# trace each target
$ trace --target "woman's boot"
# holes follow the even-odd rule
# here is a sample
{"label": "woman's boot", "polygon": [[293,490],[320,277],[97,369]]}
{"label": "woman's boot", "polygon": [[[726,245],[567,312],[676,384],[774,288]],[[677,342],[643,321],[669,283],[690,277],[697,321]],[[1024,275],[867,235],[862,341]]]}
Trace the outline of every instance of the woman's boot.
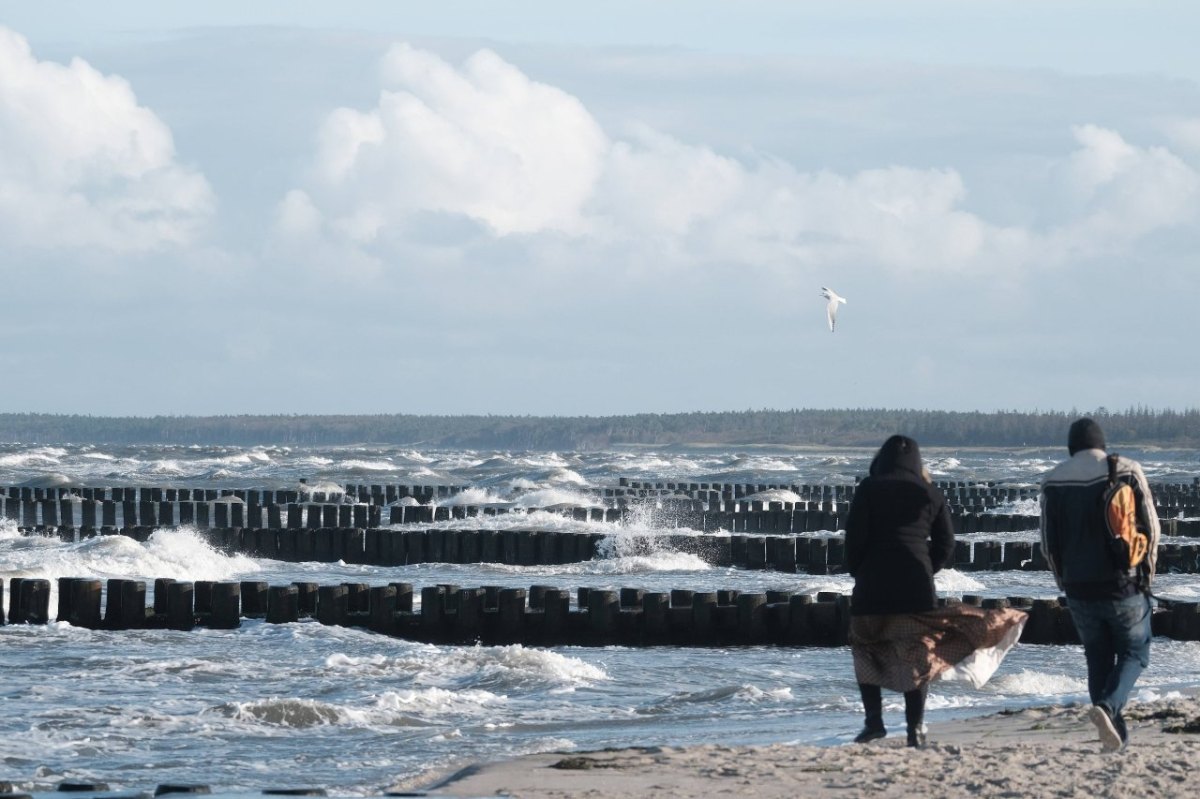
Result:
{"label": "woman's boot", "polygon": [[882,718],[882,692],[880,686],[858,683],[865,713],[865,723],[863,729],[854,739],[854,743],[862,743],[883,738],[887,735]]}
{"label": "woman's boot", "polygon": [[927,686],[924,686],[904,693],[905,703],[905,712],[907,728],[907,744],[911,747],[923,747],[926,742],[926,732],[923,720],[924,709],[927,692]]}

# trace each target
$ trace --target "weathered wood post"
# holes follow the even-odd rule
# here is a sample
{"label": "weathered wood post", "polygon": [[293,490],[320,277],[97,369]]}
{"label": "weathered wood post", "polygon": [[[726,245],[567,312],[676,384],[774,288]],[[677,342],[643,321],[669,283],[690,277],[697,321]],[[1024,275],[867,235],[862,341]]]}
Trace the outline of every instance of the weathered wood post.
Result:
{"label": "weathered wood post", "polygon": [[620,597],[617,591],[593,589],[588,592],[587,602],[590,633],[597,642],[611,642],[615,640],[617,634],[620,609]]}
{"label": "weathered wood post", "polygon": [[174,581],[168,586],[167,593],[168,600],[167,615],[167,625],[170,629],[187,631],[195,628],[194,594],[194,586],[192,582],[184,581]]}
{"label": "weathered wood post", "polygon": [[737,602],[738,614],[738,635],[741,640],[748,643],[760,643],[766,638],[765,608],[768,599],[764,593],[743,593],[738,596]]}
{"label": "weathered wood post", "polygon": [[266,618],[269,584],[264,581],[241,581],[240,588],[241,612],[246,618]]}
{"label": "weathered wood post", "polygon": [[318,591],[317,607],[315,616],[320,623],[327,625],[345,625],[347,621],[348,607],[348,588],[344,585],[319,586]]}
{"label": "weathered wood post", "polygon": [[299,592],[297,586],[293,584],[269,586],[266,619],[266,623],[279,624],[295,622],[299,620]]}
{"label": "weathered wood post", "polygon": [[525,613],[527,594],[526,589],[520,588],[503,588],[499,593],[498,601],[499,625],[500,634],[505,642],[522,643],[525,639]]}
{"label": "weathered wood post", "polygon": [[218,582],[213,585],[211,593],[211,611],[208,623],[209,627],[217,629],[234,629],[240,627],[241,617],[241,582]]}

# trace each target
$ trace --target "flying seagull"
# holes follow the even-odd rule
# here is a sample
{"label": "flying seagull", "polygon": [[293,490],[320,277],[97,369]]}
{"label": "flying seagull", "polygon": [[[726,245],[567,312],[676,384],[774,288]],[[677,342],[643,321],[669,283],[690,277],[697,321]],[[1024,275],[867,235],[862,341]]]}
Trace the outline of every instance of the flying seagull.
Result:
{"label": "flying seagull", "polygon": [[846,304],[846,299],[840,296],[830,289],[822,286],[821,295],[829,300],[827,307],[827,317],[830,331],[833,332],[835,328],[835,320],[839,303]]}

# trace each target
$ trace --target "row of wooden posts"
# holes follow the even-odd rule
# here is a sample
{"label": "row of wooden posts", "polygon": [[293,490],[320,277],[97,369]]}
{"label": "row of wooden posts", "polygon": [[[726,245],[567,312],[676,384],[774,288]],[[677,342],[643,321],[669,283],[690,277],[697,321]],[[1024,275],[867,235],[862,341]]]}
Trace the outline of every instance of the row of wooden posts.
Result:
{"label": "row of wooden posts", "polygon": [[[605,542],[612,537],[599,532],[569,532],[528,529],[420,528],[348,528],[281,529],[221,527],[201,531],[208,541],[221,551],[289,562],[339,562],[383,566],[401,566],[422,563],[495,563],[526,566],[557,565],[589,561],[606,555]],[[845,540],[839,535],[691,535],[665,534],[625,537],[625,551],[633,554],[664,550],[695,554],[714,566],[820,574],[845,571]],[[1039,541],[958,538],[951,566],[964,571],[1045,571],[1048,567]],[[1161,573],[1200,573],[1200,542],[1160,544],[1158,566]],[[21,529],[28,534],[55,535],[71,542],[100,535],[123,535],[146,542],[157,528],[59,528],[53,530]]]}
{"label": "row of wooden posts", "polygon": [[[321,515],[320,526],[334,526],[325,518],[326,506],[366,506],[349,512],[355,520],[336,522],[342,526],[377,526],[381,523],[402,523],[405,503],[429,507],[432,513],[468,513],[454,498],[469,486],[372,485],[348,484],[340,491],[139,487],[0,487],[0,503],[6,518],[26,524],[73,524],[76,503],[84,525],[115,524],[118,513],[127,525],[146,524],[203,523],[197,505],[244,504],[245,526],[313,526],[312,513]],[[623,481],[619,487],[580,488],[579,492],[596,497],[596,506],[572,509],[612,516],[604,512],[633,508],[642,513],[646,508],[688,518],[690,527],[742,531],[716,520],[723,514],[798,512],[799,519],[787,522],[785,532],[811,531],[824,520],[811,514],[824,512],[843,520],[853,495],[854,485],[797,485]],[[942,481],[953,514],[967,524],[1013,524],[1013,519],[991,512],[1001,504],[1037,498],[1037,488]],[[1161,519],[1180,520],[1180,535],[1200,535],[1200,477],[1190,484],[1158,483],[1152,486]],[[790,491],[802,500],[793,504],[749,498],[776,489]],[[475,513],[508,511],[506,506],[475,508]],[[1016,516],[1017,523],[1036,524],[1036,516]],[[410,520],[421,521],[421,511],[411,511]],[[1007,530],[980,528],[980,533]],[[706,513],[713,519],[700,521]]]}
{"label": "row of wooden posts", "polygon": [[[321,585],[301,582],[273,586],[265,582],[192,582],[161,578],[153,581],[153,602],[147,606],[147,582],[138,580],[59,578],[57,619],[84,628],[121,630],[151,628],[189,630],[199,627],[233,629],[245,618],[263,618],[269,623],[292,623],[310,617],[323,624],[358,627],[403,639],[435,643],[646,646],[651,645],[723,646],[741,644],[845,646],[850,620],[850,596],[831,592],[818,593],[713,591],[579,588],[575,590],[535,585],[528,589],[492,586],[470,588],[441,584],[415,589],[411,583]],[[1021,641],[1033,644],[1078,643],[1078,636],[1062,599],[986,598],[970,595],[942,602],[962,602],[983,607],[1015,607],[1030,613]],[[12,578],[8,622],[35,624],[49,622],[50,581],[42,579]],[[1183,640],[1200,640],[1200,603],[1161,601],[1153,616],[1153,634]]]}
{"label": "row of wooden posts", "polygon": [[[510,515],[512,509],[502,506],[438,505],[389,505],[321,503],[263,505],[240,501],[153,500],[127,501],[84,499],[15,499],[10,497],[0,501],[6,518],[27,528],[76,527],[170,527],[177,526],[266,529],[373,528],[414,524],[427,524]],[[582,522],[625,524],[635,517],[649,525],[667,529],[681,527],[706,532],[784,534],[842,530],[849,508],[844,502],[805,507],[791,503],[736,502],[733,509],[708,509],[701,503],[689,500],[661,502],[655,506],[610,508],[592,507],[555,507],[547,512]],[[1037,530],[1040,518],[1029,515],[967,512],[952,515],[956,531],[963,535]],[[1163,533],[1170,536],[1200,537],[1200,519],[1162,519]],[[522,509],[526,515],[537,509]]]}

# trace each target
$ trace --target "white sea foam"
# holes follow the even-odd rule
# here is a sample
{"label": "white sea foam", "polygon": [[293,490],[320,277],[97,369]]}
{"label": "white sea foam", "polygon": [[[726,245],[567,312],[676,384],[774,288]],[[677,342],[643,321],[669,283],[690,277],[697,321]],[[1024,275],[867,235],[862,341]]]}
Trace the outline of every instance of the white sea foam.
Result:
{"label": "white sea foam", "polygon": [[526,492],[513,500],[514,507],[527,509],[534,508],[573,507],[603,507],[603,503],[599,498],[578,492],[560,488],[540,488]]}
{"label": "white sea foam", "polygon": [[53,538],[24,537],[7,545],[9,575],[49,579],[53,584],[58,577],[126,578],[149,579],[164,577],[190,581],[201,580],[226,580],[261,570],[254,560],[242,555],[226,555],[211,547],[193,528],[181,528],[173,530],[157,530],[145,544],[123,535],[100,536],[73,543],[65,543]]}
{"label": "white sea foam", "polygon": [[259,571],[259,567],[253,559],[239,554],[227,555],[215,549],[193,528],[170,529],[156,530],[146,544],[147,555],[155,561],[150,564],[154,569],[163,568],[177,573],[163,574],[153,570],[143,573],[171,577],[178,579],[220,581]]}
{"label": "white sea foam", "polygon": [[239,721],[297,729],[326,725],[335,725],[345,717],[344,712],[335,705],[308,699],[283,698],[231,703],[215,709],[218,713]]}
{"label": "white sea foam", "polygon": [[672,473],[675,463],[670,460],[651,454],[639,457],[631,458],[621,465],[626,470],[638,473],[654,475]]}
{"label": "white sea foam", "polygon": [[482,690],[449,690],[437,687],[388,691],[370,696],[361,704],[337,703],[308,698],[280,697],[251,701],[229,702],[206,711],[240,722],[293,729],[303,729],[322,726],[370,727],[404,727],[425,726],[443,723],[449,718],[463,720],[489,712],[490,708],[502,706],[507,702],[507,698]]}
{"label": "white sea foam", "polygon": [[[927,698],[926,709],[932,711],[966,708],[972,708],[993,700],[990,696],[974,691],[967,693],[947,693],[941,690],[941,684],[934,684]],[[902,711],[904,707],[902,695],[885,692],[885,709],[891,712]]]}
{"label": "white sea foam", "polygon": [[465,716],[473,715],[486,708],[508,702],[507,697],[484,690],[451,690],[438,687],[429,687],[419,689],[390,691],[377,695],[372,710],[394,718],[397,714],[412,715],[432,721],[448,715]]}
{"label": "white sea foam", "polygon": [[501,504],[507,504],[506,500],[488,489],[476,487],[471,487],[449,497],[439,498],[435,503],[440,506],[479,506]]}
{"label": "white sea foam", "polygon": [[772,688],[764,690],[752,683],[723,685],[698,691],[677,692],[662,700],[657,701],[641,709],[640,714],[658,714],[670,712],[679,706],[727,703],[739,703],[760,704],[776,702],[791,702],[794,698],[790,687],[786,686]]}
{"label": "white sea foam", "polygon": [[336,461],[329,457],[316,455],[300,456],[294,460],[294,466],[301,468],[305,467],[324,468],[331,465]]}
{"label": "white sea foam", "polygon": [[[854,585],[854,579],[847,574],[823,575],[798,575],[789,575],[794,581],[794,589],[788,589],[796,592],[813,594],[821,592],[833,592],[841,594],[850,594]],[[786,585],[780,588],[788,588]]]}
{"label": "white sea foam", "polygon": [[512,756],[517,756],[537,754],[548,752],[572,751],[578,746],[572,739],[560,737],[546,737],[515,747],[512,751]]}
{"label": "white sea foam", "polygon": [[987,687],[997,694],[1020,696],[1059,696],[1087,692],[1086,680],[1059,673],[1048,673],[1023,669],[1018,673],[999,674],[990,681]]}
{"label": "white sea foam", "polygon": [[564,572],[585,575],[637,574],[661,572],[697,572],[708,571],[715,568],[698,555],[668,550],[663,550],[640,554],[620,554],[602,559],[587,561],[563,569]]}
{"label": "white sea foam", "polygon": [[794,699],[791,687],[786,686],[773,688],[765,690],[753,685],[745,685],[735,694],[735,698],[752,703],[775,702],[785,702]]}
{"label": "white sea foam", "polygon": [[962,467],[962,463],[958,458],[952,457],[944,458],[930,458],[926,459],[926,465],[931,475],[940,476],[946,476],[957,472]]}
{"label": "white sea foam", "polygon": [[59,465],[67,455],[67,451],[59,448],[46,447],[0,455],[0,468],[10,468],[14,469],[27,468],[36,469]]}
{"label": "white sea foam", "polygon": [[986,513],[993,514],[1004,514],[1028,516],[1036,516],[1040,515],[1040,501],[1036,498],[1026,498],[998,504],[995,508],[986,511]]}
{"label": "white sea foam", "polygon": [[935,575],[935,587],[940,592],[954,594],[983,592],[987,586],[978,579],[965,572],[954,569],[944,569]]}
{"label": "white sea foam", "polygon": [[762,457],[751,457],[738,460],[738,468],[754,472],[796,472],[796,466],[793,461],[776,458]]}
{"label": "white sea foam", "polygon": [[1131,698],[1138,702],[1149,702],[1165,700],[1174,700],[1187,698],[1188,695],[1178,690],[1171,690],[1161,692],[1152,688],[1146,687],[1138,689],[1132,694]]}
{"label": "white sea foam", "polygon": [[198,679],[253,679],[256,675],[256,667],[238,659],[206,658],[161,658],[150,656],[131,656],[122,655],[123,663],[122,667],[130,677],[141,680],[156,681],[167,677],[187,681]]}
{"label": "white sea foam", "polygon": [[349,459],[343,461],[337,465],[339,469],[343,470],[351,474],[357,474],[377,472],[389,472],[398,470],[396,465],[390,461],[378,460]]}
{"label": "white sea foam", "polygon": [[588,481],[577,472],[571,469],[564,468],[557,470],[549,475],[547,479],[553,483],[567,484],[581,486],[588,486]]}
{"label": "white sea foam", "polygon": [[154,461],[144,466],[143,469],[146,474],[158,477],[165,476],[181,476],[195,474],[194,470],[195,464],[189,464],[186,466],[180,461],[172,459]]}
{"label": "white sea foam", "polygon": [[335,481],[327,480],[320,480],[310,483],[303,484],[299,486],[300,490],[310,497],[314,493],[323,493],[327,495],[336,495],[340,496],[344,494],[345,486]]}
{"label": "white sea foam", "polygon": [[251,456],[247,453],[238,453],[214,459],[214,463],[238,466],[250,465],[253,462]]}
{"label": "white sea foam", "polygon": [[803,501],[801,497],[793,491],[786,489],[769,489],[769,490],[752,494],[744,498],[744,501],[761,501],[765,503],[773,502],[794,503],[798,503]]}
{"label": "white sea foam", "polygon": [[534,688],[569,689],[591,685],[608,679],[607,673],[601,668],[574,657],[549,650],[511,645],[496,647],[445,647],[421,646],[410,654],[382,661],[372,658],[364,662],[348,656],[328,663],[334,668],[356,670],[366,668],[385,673],[405,675],[416,684],[434,686],[466,686],[500,692]]}
{"label": "white sea foam", "polygon": [[0,520],[0,539],[20,539],[24,538],[23,534],[19,531],[19,524],[15,521],[4,518]]}

